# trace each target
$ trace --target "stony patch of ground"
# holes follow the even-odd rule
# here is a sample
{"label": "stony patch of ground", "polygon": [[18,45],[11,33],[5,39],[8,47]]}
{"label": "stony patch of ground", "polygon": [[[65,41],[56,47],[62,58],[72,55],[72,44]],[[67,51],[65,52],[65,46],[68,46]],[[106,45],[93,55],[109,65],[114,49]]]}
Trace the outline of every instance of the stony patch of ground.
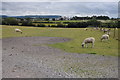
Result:
{"label": "stony patch of ground", "polygon": [[2,74],[3,78],[117,78],[118,76],[118,58],[114,56],[109,56],[90,54],[84,54],[72,53],[68,53],[56,48],[49,47],[45,44],[53,44],[55,43],[68,41],[71,40],[67,38],[49,37],[19,37],[17,38],[10,38],[2,39]]}

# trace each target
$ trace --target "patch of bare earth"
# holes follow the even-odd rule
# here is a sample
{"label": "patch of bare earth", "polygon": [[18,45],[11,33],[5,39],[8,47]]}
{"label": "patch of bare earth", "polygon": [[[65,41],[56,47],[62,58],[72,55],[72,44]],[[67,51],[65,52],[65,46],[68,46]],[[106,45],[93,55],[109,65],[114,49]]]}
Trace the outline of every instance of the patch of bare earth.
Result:
{"label": "patch of bare earth", "polygon": [[84,54],[72,53],[68,53],[56,48],[49,47],[45,44],[53,44],[55,43],[68,41],[71,39],[66,38],[48,37],[20,37],[16,38],[10,38],[2,39],[2,62],[2,74],[3,78],[105,78],[117,78],[118,76],[118,58],[116,57],[110,56],[106,56],[91,54]]}

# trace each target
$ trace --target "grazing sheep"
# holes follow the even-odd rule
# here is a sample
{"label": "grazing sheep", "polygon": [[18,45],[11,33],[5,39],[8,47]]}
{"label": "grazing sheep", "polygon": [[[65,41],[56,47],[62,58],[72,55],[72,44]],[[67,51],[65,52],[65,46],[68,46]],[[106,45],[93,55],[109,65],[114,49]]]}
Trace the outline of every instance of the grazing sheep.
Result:
{"label": "grazing sheep", "polygon": [[95,30],[96,30],[96,28],[92,28]]}
{"label": "grazing sheep", "polygon": [[100,28],[98,27],[96,27],[96,30],[100,30]]}
{"label": "grazing sheep", "polygon": [[107,29],[103,29],[104,33],[108,31]]}
{"label": "grazing sheep", "polygon": [[22,35],[22,30],[18,29],[15,29],[15,32],[21,32]]}
{"label": "grazing sheep", "polygon": [[92,29],[96,30],[100,30],[100,28],[98,27],[96,27]]}
{"label": "grazing sheep", "polygon": [[107,33],[110,37],[110,33],[111,29],[108,29],[107,32]]}
{"label": "grazing sheep", "polygon": [[111,29],[104,29],[103,31],[105,32],[103,33],[110,32]]}
{"label": "grazing sheep", "polygon": [[109,35],[108,34],[104,34],[103,36],[102,34],[101,41],[106,40],[110,39],[109,38]]}
{"label": "grazing sheep", "polygon": [[117,26],[116,29],[117,30],[118,30]]}
{"label": "grazing sheep", "polygon": [[102,28],[100,28],[100,31],[104,31],[104,29]]}
{"label": "grazing sheep", "polygon": [[82,45],[83,49],[86,44],[86,47],[88,47],[88,43],[92,43],[92,47],[94,47],[95,38],[93,37],[88,37],[90,38],[86,38],[83,42]]}
{"label": "grazing sheep", "polygon": [[83,29],[86,31],[89,29],[87,28]]}

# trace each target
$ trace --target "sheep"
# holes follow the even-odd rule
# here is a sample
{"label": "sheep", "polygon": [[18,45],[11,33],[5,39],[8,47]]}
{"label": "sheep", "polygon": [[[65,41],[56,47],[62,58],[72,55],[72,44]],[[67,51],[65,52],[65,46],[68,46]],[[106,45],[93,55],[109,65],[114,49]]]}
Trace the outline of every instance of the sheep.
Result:
{"label": "sheep", "polygon": [[110,39],[109,38],[109,35],[108,34],[104,34],[103,36],[102,34],[101,41],[106,40]]}
{"label": "sheep", "polygon": [[103,30],[105,34],[105,32],[110,32],[111,29],[105,29]]}
{"label": "sheep", "polygon": [[15,32],[21,32],[22,35],[22,30],[18,29],[15,29]]}
{"label": "sheep", "polygon": [[86,47],[88,47],[88,43],[92,43],[92,47],[94,47],[95,38],[94,37],[90,37],[85,39],[84,40],[82,44],[83,49],[86,44]]}
{"label": "sheep", "polygon": [[103,29],[104,33],[108,31],[107,29]]}
{"label": "sheep", "polygon": [[109,36],[110,38],[110,32],[107,32],[107,33]]}
{"label": "sheep", "polygon": [[98,27],[96,27],[96,30],[100,30],[100,28]]}
{"label": "sheep", "polygon": [[96,30],[100,30],[100,28],[98,27],[96,27],[92,29]]}
{"label": "sheep", "polygon": [[92,28],[95,30],[96,30],[96,28]]}
{"label": "sheep", "polygon": [[106,29],[108,30],[104,31],[104,34],[106,31],[106,35],[107,33],[110,37],[110,30],[112,29]]}
{"label": "sheep", "polygon": [[100,31],[104,31],[104,29],[102,28],[100,28]]}
{"label": "sheep", "polygon": [[118,30],[117,26],[115,29]]}
{"label": "sheep", "polygon": [[87,28],[83,29],[86,31],[89,29]]}

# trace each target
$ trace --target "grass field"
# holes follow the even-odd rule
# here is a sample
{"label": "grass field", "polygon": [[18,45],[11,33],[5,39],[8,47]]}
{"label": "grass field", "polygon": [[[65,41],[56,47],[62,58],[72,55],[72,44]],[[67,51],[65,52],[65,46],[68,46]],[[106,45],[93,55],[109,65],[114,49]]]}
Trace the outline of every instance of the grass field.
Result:
{"label": "grass field", "polygon": [[[104,33],[98,30],[94,30],[92,31],[90,30],[91,28],[87,31],[86,31],[82,28],[42,28],[34,27],[14,26],[2,26],[2,38],[15,37],[22,37],[22,36],[26,37],[39,36],[56,37],[60,37],[71,38],[71,41],[62,43],[51,44],[47,46],[53,46],[51,47],[59,48],[67,52],[76,53],[87,53],[94,54],[105,55],[118,56],[118,40],[112,38],[113,33],[113,29],[111,34],[111,36],[109,41],[105,41],[101,42],[100,39],[100,38]],[[95,37],[96,41],[95,43],[95,47],[94,48],[88,47],[90,48],[83,48],[82,49],[81,44],[86,37],[92,37],[90,36]],[[22,30],[23,32],[23,34],[17,33],[15,33],[14,29],[17,28],[18,28]],[[116,38],[118,38],[118,31],[116,31]]]}

